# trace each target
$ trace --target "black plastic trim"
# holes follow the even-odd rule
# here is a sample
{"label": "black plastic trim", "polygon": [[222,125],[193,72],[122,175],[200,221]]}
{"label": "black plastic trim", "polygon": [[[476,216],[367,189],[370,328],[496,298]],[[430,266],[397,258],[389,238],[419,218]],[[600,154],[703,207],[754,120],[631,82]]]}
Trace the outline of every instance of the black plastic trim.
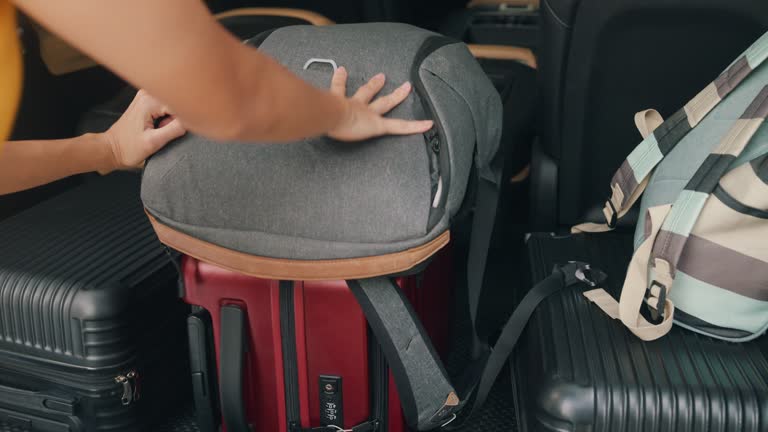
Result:
{"label": "black plastic trim", "polygon": [[371,406],[372,419],[379,421],[379,430],[384,431],[388,431],[389,391],[389,370],[384,353],[372,330],[369,327],[368,331],[369,351],[371,378],[371,389],[372,393]]}
{"label": "black plastic trim", "polygon": [[218,392],[218,386],[216,381],[215,352],[213,345],[212,324],[210,314],[205,310],[200,310],[189,316],[187,320],[190,355],[190,362],[193,396],[195,407],[195,415],[200,429],[204,431],[218,431],[220,420],[220,415],[217,396]]}
{"label": "black plastic trim", "polygon": [[43,392],[38,392],[0,385],[0,399],[3,403],[23,407],[36,407],[42,412],[70,415],[74,415],[78,405],[77,399],[71,395],[60,395],[50,394]]}
{"label": "black plastic trim", "polygon": [[220,336],[221,344],[221,392],[220,396],[223,421],[227,431],[234,432],[250,431],[252,428],[247,419],[244,403],[244,366],[247,349],[246,328],[247,319],[245,311],[237,305],[226,305],[221,308],[221,332]]}

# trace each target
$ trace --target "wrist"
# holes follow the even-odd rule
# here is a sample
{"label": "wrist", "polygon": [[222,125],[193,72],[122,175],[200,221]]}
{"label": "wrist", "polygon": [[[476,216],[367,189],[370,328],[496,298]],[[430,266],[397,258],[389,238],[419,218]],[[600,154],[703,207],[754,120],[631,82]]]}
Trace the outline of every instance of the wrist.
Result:
{"label": "wrist", "polygon": [[103,133],[92,133],[86,134],[82,137],[85,139],[94,158],[93,163],[93,170],[102,175],[106,175],[116,170],[120,169],[120,165],[117,161],[117,158],[114,151],[115,147],[113,140],[108,131]]}

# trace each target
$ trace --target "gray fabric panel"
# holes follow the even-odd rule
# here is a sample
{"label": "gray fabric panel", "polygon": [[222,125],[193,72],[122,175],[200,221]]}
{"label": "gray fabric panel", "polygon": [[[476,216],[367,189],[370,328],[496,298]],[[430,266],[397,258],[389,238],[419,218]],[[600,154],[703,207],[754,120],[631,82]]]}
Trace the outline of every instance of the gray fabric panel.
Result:
{"label": "gray fabric panel", "polygon": [[[326,138],[318,138],[290,144],[234,144],[220,145],[191,134],[168,147],[151,159],[146,169],[142,197],[149,210],[166,224],[204,240],[246,253],[275,257],[303,259],[326,259],[373,255],[398,251],[427,242],[446,228],[444,222],[430,233],[425,232],[431,204],[427,149],[422,136],[388,137],[355,144],[338,143]],[[374,24],[326,27],[300,26],[277,30],[262,44],[262,48],[310,83],[323,88],[329,88],[331,68],[313,67],[306,71],[302,68],[309,58],[328,58],[346,67],[350,74],[349,94],[376,73],[383,71],[388,77],[386,93],[408,79],[412,58],[401,53],[414,53],[430,33],[407,25]],[[405,118],[423,118],[424,112],[415,93],[391,114]]]}
{"label": "gray fabric panel", "polygon": [[[388,77],[382,95],[390,92],[409,79],[414,55],[427,37],[435,34],[409,25],[392,23],[371,23],[369,24],[351,24],[332,26],[295,26],[282,28],[275,31],[262,44],[260,49],[272,56],[292,71],[300,71],[310,58],[332,59],[339,66],[344,66],[349,73],[350,80],[356,82],[355,88],[381,71]],[[426,118],[419,97],[412,96],[391,112],[391,116],[400,118],[415,119]],[[348,95],[352,96],[353,92],[348,86]]]}
{"label": "gray fabric panel", "polygon": [[[449,116],[451,141],[452,181],[448,213],[430,232],[426,232],[431,202],[427,148],[422,135],[383,138],[355,144],[339,143],[327,138],[316,138],[290,144],[219,144],[191,134],[166,147],[147,163],[141,196],[150,212],[166,225],[206,241],[248,254],[280,258],[316,260],[359,257],[397,252],[424,244],[446,230],[450,216],[458,207],[464,195],[474,141],[474,123],[482,123],[481,142],[498,147],[502,109],[495,90],[465,46],[457,44],[440,50],[441,56],[430,56],[435,73],[429,73],[439,114]],[[410,78],[413,56],[431,33],[408,25],[383,23],[321,27],[297,26],[275,30],[260,47],[311,84],[327,89],[332,71],[328,66],[318,64],[305,71],[302,66],[311,58],[331,59],[350,72],[349,94],[379,71],[387,74],[386,93]],[[390,115],[408,119],[422,119],[425,115],[419,96],[414,93]],[[457,81],[458,88],[435,84],[436,74],[446,81]],[[471,111],[461,105],[462,101],[479,105]]]}
{"label": "gray fabric panel", "polygon": [[[635,250],[643,240],[645,209],[650,207],[673,202],[709,154],[716,146],[765,85],[768,84],[768,67],[763,66],[752,73],[691,131],[666,157],[657,167],[642,198],[640,215],[635,233]],[[751,143],[742,156],[733,163],[732,168],[747,162],[749,156],[761,151],[761,147],[768,149],[768,128],[764,123],[756,133]]]}
{"label": "gray fabric panel", "polygon": [[443,373],[441,367],[434,358],[416,324],[403,302],[403,298],[394,290],[398,289],[392,286],[386,278],[375,278],[357,281],[375,309],[396,348],[410,383],[419,416],[419,425],[426,425],[430,423],[430,419],[442,408],[448,397],[454,390]]}
{"label": "gray fabric panel", "polygon": [[[480,66],[464,44],[453,44],[444,46],[425,59],[421,72],[422,80],[429,73],[433,74],[444,81],[463,99],[470,110],[477,141],[477,164],[480,176],[495,183],[500,181],[501,171],[499,151],[502,123],[502,105],[500,96]],[[436,106],[444,104],[442,92],[432,96]]]}
{"label": "gray fabric panel", "polygon": [[440,94],[440,103],[435,104],[436,114],[441,120],[448,141],[450,164],[450,184],[446,205],[447,212],[452,215],[457,211],[463,200],[466,191],[468,178],[472,165],[476,135],[471,123],[471,113],[464,100],[447,85],[443,80],[431,73],[427,72],[421,74],[422,81],[427,91],[431,94]]}
{"label": "gray fabric panel", "polygon": [[[243,252],[285,258],[300,258],[287,254],[288,248],[279,248],[274,254],[251,242],[259,233],[329,242],[368,243],[393,243],[425,238],[430,204],[430,183],[424,142],[421,135],[380,139],[377,146],[370,143],[344,144],[322,138],[291,144],[237,144],[215,145],[200,137],[190,136],[176,142],[151,160],[145,172],[142,198],[147,207],[164,221],[177,221],[176,227],[186,225],[188,234]],[[328,256],[304,257],[322,259]]]}

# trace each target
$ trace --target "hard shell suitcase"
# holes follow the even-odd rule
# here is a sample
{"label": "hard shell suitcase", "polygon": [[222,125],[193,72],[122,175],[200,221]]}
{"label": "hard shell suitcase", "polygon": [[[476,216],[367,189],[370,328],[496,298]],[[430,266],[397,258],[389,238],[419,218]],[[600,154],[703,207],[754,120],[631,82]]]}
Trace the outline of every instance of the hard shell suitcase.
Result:
{"label": "hard shell suitcase", "polygon": [[138,195],[139,182],[137,175],[121,173],[94,180],[42,203],[0,223],[0,400],[0,420],[36,431],[57,432],[146,431],[154,409],[169,409],[188,386],[184,319],[188,307],[178,298],[177,273],[166,252],[157,240],[143,212]]}
{"label": "hard shell suitcase", "polygon": [[[644,432],[704,431],[713,432],[755,432],[768,430],[768,339],[764,336],[750,342],[735,344],[713,339],[675,326],[665,338],[650,342],[639,340],[619,322],[601,313],[582,293],[591,287],[580,286],[562,290],[541,304],[529,324],[523,341],[513,361],[516,416],[521,432],[587,431]],[[551,273],[553,266],[573,260],[585,261],[609,275],[604,287],[614,295],[620,289],[632,251],[632,233],[583,234],[560,237],[538,232],[529,238],[528,246],[534,283]]]}
{"label": "hard shell suitcase", "polygon": [[[407,430],[399,399],[380,348],[370,333],[363,313],[345,281],[283,281],[259,279],[235,273],[185,256],[183,263],[185,301],[208,310],[212,318],[221,395],[221,409],[225,423],[234,429],[285,432],[297,432],[320,426],[359,427],[355,431],[403,432]],[[446,353],[452,306],[453,277],[451,252],[445,250],[433,259],[424,272],[396,278],[441,353]],[[210,394],[210,374],[216,374],[208,361],[209,370],[195,371],[194,380],[203,390],[199,395]],[[194,334],[200,334],[203,320],[195,317]]]}

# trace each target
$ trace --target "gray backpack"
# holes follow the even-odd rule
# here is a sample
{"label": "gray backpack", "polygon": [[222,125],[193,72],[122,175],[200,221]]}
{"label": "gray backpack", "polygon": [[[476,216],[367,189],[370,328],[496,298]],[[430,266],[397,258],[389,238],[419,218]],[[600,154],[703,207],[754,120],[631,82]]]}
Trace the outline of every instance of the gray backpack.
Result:
{"label": "gray backpack", "polygon": [[[574,227],[575,231],[597,232],[611,229],[642,194],[641,216],[635,234],[635,252],[618,302],[600,288],[584,294],[613,318],[618,319],[642,340],[653,340],[666,334],[674,322],[688,329],[717,338],[738,342],[759,337],[768,327],[768,152],[768,128],[764,122],[768,112],[768,65],[763,64],[768,54],[768,37],[767,33],[757,41],[713,82],[680,110],[665,121],[653,110],[637,113],[636,122],[645,139],[629,156],[614,176],[611,185],[612,194],[604,210],[608,225],[586,224]],[[645,303],[649,311],[648,319],[640,313]]]}
{"label": "gray backpack", "polygon": [[435,130],[422,135],[384,137],[350,145],[321,136],[289,144],[251,143],[216,143],[192,133],[176,141],[148,161],[143,178],[141,199],[162,243],[200,260],[255,277],[286,280],[349,280],[350,287],[360,303],[392,369],[408,423],[416,430],[433,430],[454,418],[464,399],[453,388],[420,325],[389,276],[415,270],[448,242],[450,223],[463,203],[473,167],[477,178],[472,182],[476,205],[469,266],[472,317],[474,321],[495,212],[501,165],[497,156],[500,138],[502,107],[499,95],[465,45],[430,32],[403,24],[366,24],[318,27],[302,26],[282,28],[250,40],[307,82],[328,89],[334,68],[344,65],[349,72],[352,90],[380,71],[386,74],[389,87],[410,80],[416,91],[391,114],[404,119],[435,119]]}

